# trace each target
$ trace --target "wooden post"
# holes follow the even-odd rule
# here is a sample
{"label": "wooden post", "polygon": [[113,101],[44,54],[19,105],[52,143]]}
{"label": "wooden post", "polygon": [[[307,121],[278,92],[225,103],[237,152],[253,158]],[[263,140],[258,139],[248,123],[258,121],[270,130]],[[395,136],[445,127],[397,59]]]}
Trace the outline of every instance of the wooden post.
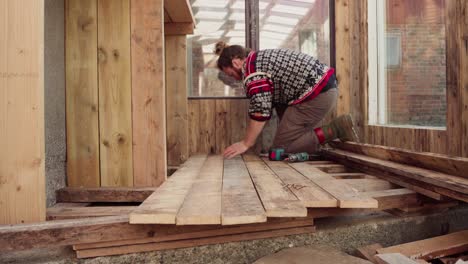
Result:
{"label": "wooden post", "polygon": [[13,1],[1,0],[0,6],[0,136],[0,224],[14,224],[41,221],[45,221],[45,178],[44,119],[44,0],[17,0]]}
{"label": "wooden post", "polygon": [[164,24],[163,0],[131,0],[131,17],[132,91],[133,135],[133,153],[134,185],[138,187],[158,186],[166,180],[167,168],[166,127],[166,110],[164,44]]}
{"label": "wooden post", "polygon": [[188,107],[186,66],[187,62],[186,35],[173,35],[169,36],[165,35],[166,70],[166,85],[167,115],[167,153],[168,165],[173,166],[177,166],[184,162],[188,159],[189,153]]}

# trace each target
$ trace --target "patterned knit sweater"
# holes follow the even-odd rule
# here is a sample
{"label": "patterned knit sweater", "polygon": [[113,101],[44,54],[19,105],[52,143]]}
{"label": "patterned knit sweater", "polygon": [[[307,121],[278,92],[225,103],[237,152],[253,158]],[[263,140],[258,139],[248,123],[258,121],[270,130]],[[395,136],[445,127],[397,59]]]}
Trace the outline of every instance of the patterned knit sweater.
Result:
{"label": "patterned knit sweater", "polygon": [[278,105],[294,105],[315,98],[326,85],[330,76],[334,74],[334,69],[320,62],[316,59],[306,54],[297,51],[284,49],[269,49],[250,53],[246,59],[244,64],[243,71],[244,84],[247,97],[250,98],[249,114],[250,118],[259,121],[265,121],[271,119],[272,109]]}

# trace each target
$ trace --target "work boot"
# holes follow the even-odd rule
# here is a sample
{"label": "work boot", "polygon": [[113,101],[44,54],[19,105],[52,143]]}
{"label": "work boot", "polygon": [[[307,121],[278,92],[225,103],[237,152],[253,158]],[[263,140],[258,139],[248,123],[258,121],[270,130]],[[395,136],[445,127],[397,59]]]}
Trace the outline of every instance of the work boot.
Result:
{"label": "work boot", "polygon": [[360,142],[354,126],[353,120],[350,114],[346,114],[338,117],[332,120],[329,124],[319,128],[314,129],[315,132],[319,140],[320,144],[325,144],[337,138],[344,142],[345,141],[349,141]]}

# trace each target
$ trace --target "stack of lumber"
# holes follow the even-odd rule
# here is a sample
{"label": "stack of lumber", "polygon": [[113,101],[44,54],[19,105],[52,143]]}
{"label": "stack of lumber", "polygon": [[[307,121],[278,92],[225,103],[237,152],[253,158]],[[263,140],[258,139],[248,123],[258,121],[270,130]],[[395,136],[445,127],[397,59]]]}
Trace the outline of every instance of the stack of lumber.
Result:
{"label": "stack of lumber", "polygon": [[383,249],[380,244],[375,244],[360,248],[357,251],[359,256],[372,262],[372,263],[383,264],[429,263],[458,264],[463,264],[468,258],[468,230],[465,230],[441,236],[389,247]]}
{"label": "stack of lumber", "polygon": [[[74,248],[79,258],[102,256],[168,249],[288,235],[314,232],[313,219],[333,215],[352,215],[357,213],[396,208],[415,207],[421,206],[421,197],[413,191],[398,186],[364,173],[350,172],[342,165],[327,161],[315,161],[291,164],[283,162],[272,162],[251,154],[225,161],[220,155],[197,155],[192,157],[161,186],[144,200],[140,206],[131,208],[123,207],[123,211],[130,210],[129,223],[135,225],[162,225],[179,232],[152,237],[145,236],[138,239],[123,239],[104,242],[75,244]],[[83,195],[83,190],[67,188],[61,191],[58,196],[62,202],[96,202],[98,195],[90,195],[94,190],[90,190],[89,195]],[[136,190],[121,189],[109,190],[118,200],[122,200],[120,192],[139,199],[126,198],[130,201],[141,200],[143,191],[147,195],[148,189],[139,190],[139,195],[132,195]],[[89,209],[87,216],[91,216],[92,207],[73,208],[67,212],[50,211],[49,218],[54,214],[54,219],[59,219],[60,215],[70,215],[72,211]],[[71,199],[74,193],[80,199]],[[103,215],[102,208],[95,213]],[[101,194],[101,199],[110,196]]]}
{"label": "stack of lumber", "polygon": [[331,145],[339,149],[329,150],[323,150],[323,155],[328,158],[342,164],[359,171],[365,171],[388,181],[407,188],[424,195],[440,201],[453,199],[465,202],[468,202],[468,158],[462,158],[430,153],[420,153],[394,148],[366,144],[352,143],[341,143],[335,142]]}

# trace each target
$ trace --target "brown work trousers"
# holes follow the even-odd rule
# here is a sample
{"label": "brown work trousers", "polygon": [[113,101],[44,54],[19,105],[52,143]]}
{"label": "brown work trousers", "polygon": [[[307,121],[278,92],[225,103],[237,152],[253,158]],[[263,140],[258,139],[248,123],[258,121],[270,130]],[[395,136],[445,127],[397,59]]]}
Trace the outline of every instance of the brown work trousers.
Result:
{"label": "brown work trousers", "polygon": [[313,129],[323,120],[327,113],[331,111],[336,103],[339,89],[333,88],[320,94],[315,98],[297,105],[289,106],[285,109],[277,108],[277,111],[280,121],[273,143],[273,148],[284,148],[287,153],[295,153],[304,152],[313,153],[317,151],[319,147],[319,141]]}

